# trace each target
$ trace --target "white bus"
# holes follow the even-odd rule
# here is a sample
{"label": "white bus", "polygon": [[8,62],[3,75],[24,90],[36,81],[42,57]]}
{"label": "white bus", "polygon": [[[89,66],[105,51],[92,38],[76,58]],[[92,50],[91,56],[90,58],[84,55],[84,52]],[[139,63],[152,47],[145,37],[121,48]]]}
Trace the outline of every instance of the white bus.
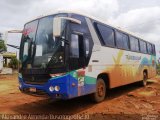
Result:
{"label": "white bus", "polygon": [[92,17],[77,13],[71,12],[58,12],[53,14],[37,18],[25,24],[22,36],[20,51],[20,60],[21,62],[19,70],[19,88],[23,93],[40,94],[48,95],[54,99],[69,99],[89,94],[91,95],[94,101],[99,102],[103,101],[106,95],[108,89],[136,82],[141,80],[143,85],[147,84],[147,79],[156,76],[156,61],[155,44],[145,41],[141,38],[108,24],[105,22]]}

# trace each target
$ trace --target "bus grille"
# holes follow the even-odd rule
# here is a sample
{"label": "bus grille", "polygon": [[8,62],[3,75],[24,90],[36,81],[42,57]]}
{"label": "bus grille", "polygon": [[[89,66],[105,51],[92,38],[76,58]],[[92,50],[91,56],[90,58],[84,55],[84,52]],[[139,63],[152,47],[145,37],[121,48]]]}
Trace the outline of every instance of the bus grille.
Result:
{"label": "bus grille", "polygon": [[48,75],[23,75],[23,77],[24,83],[29,84],[38,85],[42,85],[48,82],[48,81],[51,77]]}

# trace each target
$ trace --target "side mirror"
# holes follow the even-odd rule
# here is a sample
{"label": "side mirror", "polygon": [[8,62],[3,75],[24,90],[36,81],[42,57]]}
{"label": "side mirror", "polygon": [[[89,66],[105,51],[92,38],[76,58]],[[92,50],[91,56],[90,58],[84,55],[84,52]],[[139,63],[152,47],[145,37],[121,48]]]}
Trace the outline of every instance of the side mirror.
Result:
{"label": "side mirror", "polygon": [[58,37],[61,36],[61,32],[63,28],[62,29],[62,25],[65,19],[66,20],[67,20],[77,24],[81,24],[81,21],[73,18],[67,17],[55,17],[53,20],[53,35],[54,37]]}
{"label": "side mirror", "polygon": [[61,34],[61,25],[62,19],[59,17],[55,17],[53,20],[53,36],[55,37],[59,37]]}

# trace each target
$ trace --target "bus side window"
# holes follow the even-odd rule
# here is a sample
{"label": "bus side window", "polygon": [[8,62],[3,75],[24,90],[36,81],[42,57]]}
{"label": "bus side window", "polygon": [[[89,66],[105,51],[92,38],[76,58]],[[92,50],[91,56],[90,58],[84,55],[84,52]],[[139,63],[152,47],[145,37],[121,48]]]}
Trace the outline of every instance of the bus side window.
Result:
{"label": "bus side window", "polygon": [[84,58],[84,48],[83,35],[78,35],[79,45],[79,58],[82,58],[80,59]]}
{"label": "bus side window", "polygon": [[75,69],[79,69],[84,67],[85,65],[85,52],[83,39],[83,35],[79,34],[73,34],[75,33],[71,34],[70,49],[70,64],[71,62],[70,67],[71,70]]}
{"label": "bus side window", "polygon": [[152,55],[156,55],[155,52],[155,47],[152,43]]}
{"label": "bus side window", "polygon": [[130,36],[130,47],[131,51],[138,52],[139,52],[140,48],[139,47],[139,40],[137,38]]}
{"label": "bus side window", "polygon": [[141,40],[140,41],[140,51],[143,53],[147,53],[147,49],[146,42]]}
{"label": "bus side window", "polygon": [[111,28],[105,25],[99,23],[94,25],[96,25],[96,27],[98,35],[99,36],[102,43],[103,44],[106,46],[113,47],[115,47],[114,34],[114,30]]}
{"label": "bus side window", "polygon": [[72,34],[71,36],[70,49],[70,57],[75,58],[79,58],[79,36],[75,34]]}
{"label": "bus side window", "polygon": [[148,54],[152,54],[153,53],[152,50],[152,45],[149,43],[147,43],[147,48]]}
{"label": "bus side window", "polygon": [[118,48],[128,50],[129,48],[129,39],[128,35],[123,33],[119,31],[116,31],[116,44]]}
{"label": "bus side window", "polygon": [[84,57],[84,46],[83,39],[83,35],[75,34],[71,34],[71,38],[70,51],[71,55],[69,55],[73,58],[80,58]]}

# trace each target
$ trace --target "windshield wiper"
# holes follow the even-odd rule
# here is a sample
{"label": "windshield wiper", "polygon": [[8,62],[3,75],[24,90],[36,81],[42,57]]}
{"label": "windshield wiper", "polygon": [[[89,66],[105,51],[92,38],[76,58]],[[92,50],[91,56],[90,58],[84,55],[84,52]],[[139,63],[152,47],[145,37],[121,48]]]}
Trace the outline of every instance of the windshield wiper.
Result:
{"label": "windshield wiper", "polygon": [[[56,63],[54,62],[55,60],[55,55],[61,44],[60,45],[60,41],[59,44],[55,47],[51,58],[46,67],[46,70],[48,70],[49,66],[51,63]],[[56,61],[57,61],[57,60],[56,59]]]}
{"label": "windshield wiper", "polygon": [[[53,64],[57,62],[55,61],[58,61],[58,56],[55,56],[55,55],[57,51],[61,45],[61,41],[62,41],[67,45],[69,45],[69,40],[68,40],[63,37],[58,37],[60,38],[55,38],[58,39],[59,43],[57,46],[57,47],[53,53],[53,54],[50,60],[47,65],[46,69],[47,71],[51,63]],[[67,36],[65,35],[66,33],[67,25],[69,24],[65,24],[64,28],[62,32],[61,36],[64,36],[62,35]],[[65,45],[64,44],[64,46],[65,46]],[[63,52],[64,52],[64,51],[63,50]],[[63,60],[63,62],[64,62],[64,61]]]}

